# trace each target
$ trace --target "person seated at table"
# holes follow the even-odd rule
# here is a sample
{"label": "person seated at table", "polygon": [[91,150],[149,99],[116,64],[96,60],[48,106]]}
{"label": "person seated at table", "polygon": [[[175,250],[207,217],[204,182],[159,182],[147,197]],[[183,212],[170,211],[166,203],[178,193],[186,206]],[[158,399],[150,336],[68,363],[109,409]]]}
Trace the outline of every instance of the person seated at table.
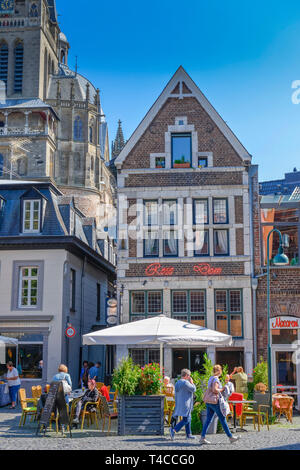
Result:
{"label": "person seated at table", "polygon": [[228,401],[230,397],[235,390],[234,385],[230,380],[230,375],[226,375],[225,380],[225,384],[222,392],[221,393],[224,399],[225,406],[226,410],[226,416],[231,413],[230,407]]}
{"label": "person seated at table", "polygon": [[243,367],[235,367],[233,371],[230,375],[230,379],[236,380],[235,381],[236,387],[236,392],[238,393],[247,394],[248,392],[248,384],[247,386],[248,379],[247,374],[244,372]]}
{"label": "person seated at table", "polygon": [[[99,392],[96,386],[96,381],[92,379],[88,381],[88,389],[82,397],[81,397],[76,406],[75,417],[73,421],[73,424],[78,424],[79,420],[80,414],[86,403],[89,402],[96,403],[98,400],[99,396]],[[92,411],[93,407],[94,408],[93,404],[89,404],[88,406],[87,404],[87,411]]]}
{"label": "person seated at table", "polygon": [[170,377],[166,376],[165,375],[163,382],[162,393],[164,394],[168,393],[169,394],[173,394],[175,393],[175,389],[174,385],[170,382]]}

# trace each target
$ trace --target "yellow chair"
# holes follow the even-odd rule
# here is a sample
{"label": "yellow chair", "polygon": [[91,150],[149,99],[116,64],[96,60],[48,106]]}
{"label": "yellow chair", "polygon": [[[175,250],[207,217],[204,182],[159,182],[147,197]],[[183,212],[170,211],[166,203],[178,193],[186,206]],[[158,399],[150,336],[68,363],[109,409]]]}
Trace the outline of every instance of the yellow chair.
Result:
{"label": "yellow chair", "polygon": [[100,390],[104,385],[104,383],[100,382],[96,382],[96,386],[99,391],[100,391]]}
{"label": "yellow chair", "polygon": [[243,408],[242,414],[240,418],[240,424],[242,429],[245,424],[247,417],[252,417],[254,429],[256,429],[256,417],[257,419],[258,431],[260,431],[260,426],[263,426],[263,419],[265,419],[268,430],[269,430],[269,393],[264,394],[260,394],[255,393],[254,396],[255,403],[253,405],[253,409]]}
{"label": "yellow chair", "polygon": [[42,391],[42,387],[40,386],[32,386],[31,391],[32,389],[32,397],[35,398],[39,399],[41,397]]}
{"label": "yellow chair", "polygon": [[100,396],[100,407],[101,415],[103,420],[103,424],[102,431],[104,431],[106,419],[107,417],[109,421],[108,424],[108,434],[110,433],[111,423],[111,419],[117,419],[118,417],[118,413],[109,409],[108,403],[105,397],[101,395]]}
{"label": "yellow chair", "polygon": [[169,400],[165,397],[164,402],[164,423],[167,417],[168,426],[170,426],[172,417],[175,407],[175,401]]}
{"label": "yellow chair", "polygon": [[[24,427],[26,420],[27,416],[31,416],[31,420],[34,417],[36,420],[37,412],[37,398],[27,398],[25,389],[19,389],[19,398],[22,410],[22,413],[21,418],[19,424],[19,428],[22,424]],[[33,406],[28,406],[28,403],[33,403]]]}
{"label": "yellow chair", "polygon": [[[86,420],[88,427],[95,422],[97,429],[99,429],[98,418],[97,414],[101,415],[100,414],[100,399],[99,399],[95,402],[86,402],[81,410],[80,416],[81,420],[81,429],[82,431],[84,426],[85,420]],[[81,398],[72,401],[72,403],[70,413],[70,423],[72,424],[73,420],[75,416],[76,407]],[[88,405],[93,405],[93,408],[95,408],[95,411],[87,410]]]}

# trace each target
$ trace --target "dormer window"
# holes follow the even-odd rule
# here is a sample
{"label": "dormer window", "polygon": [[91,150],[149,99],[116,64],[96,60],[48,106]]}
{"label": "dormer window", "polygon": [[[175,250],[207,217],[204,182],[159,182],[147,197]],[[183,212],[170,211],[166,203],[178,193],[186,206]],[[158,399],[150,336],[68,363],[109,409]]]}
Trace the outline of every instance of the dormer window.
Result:
{"label": "dormer window", "polygon": [[41,207],[41,200],[23,200],[23,233],[36,233],[40,232]]}

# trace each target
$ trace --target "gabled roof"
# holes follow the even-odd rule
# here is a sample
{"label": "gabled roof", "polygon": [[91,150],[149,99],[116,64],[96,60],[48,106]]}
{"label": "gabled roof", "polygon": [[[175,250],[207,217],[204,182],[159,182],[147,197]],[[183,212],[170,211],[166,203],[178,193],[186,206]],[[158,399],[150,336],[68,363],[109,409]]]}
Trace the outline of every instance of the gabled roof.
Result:
{"label": "gabled roof", "polygon": [[[211,118],[240,157],[244,160],[251,161],[251,156],[215,109],[203,94],[198,87],[187,73],[181,65],[166,86],[163,91],[134,132],[117,158],[115,164],[117,168],[121,168],[122,164],[125,160],[127,156],[147,129],[168,98],[182,98],[191,96],[195,97],[203,108]],[[185,84],[189,91],[186,93],[182,94],[182,84]]]}

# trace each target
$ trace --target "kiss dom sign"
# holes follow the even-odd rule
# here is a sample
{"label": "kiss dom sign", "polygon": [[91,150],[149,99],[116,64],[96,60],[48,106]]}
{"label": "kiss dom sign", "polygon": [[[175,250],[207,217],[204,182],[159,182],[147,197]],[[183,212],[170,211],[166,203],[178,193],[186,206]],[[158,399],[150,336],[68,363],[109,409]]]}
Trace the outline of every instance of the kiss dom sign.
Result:
{"label": "kiss dom sign", "polygon": [[[145,273],[148,276],[170,276],[174,275],[175,267],[173,266],[163,266],[159,263],[153,263],[146,268]],[[193,266],[193,270],[196,274],[204,276],[214,276],[222,274],[222,268],[212,266],[207,263],[199,263]]]}

